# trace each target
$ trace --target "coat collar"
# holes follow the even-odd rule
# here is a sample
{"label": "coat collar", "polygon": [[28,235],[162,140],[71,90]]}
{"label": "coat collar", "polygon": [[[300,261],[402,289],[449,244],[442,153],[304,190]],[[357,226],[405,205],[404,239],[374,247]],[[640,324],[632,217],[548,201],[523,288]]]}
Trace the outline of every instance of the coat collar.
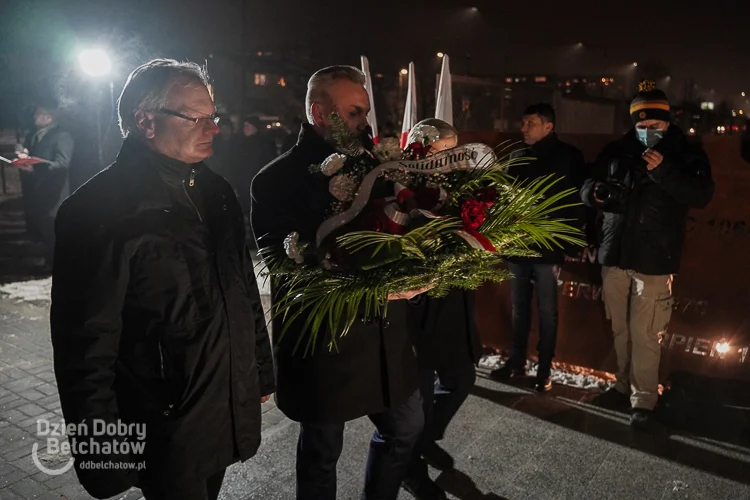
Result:
{"label": "coat collar", "polygon": [[50,132],[54,130],[58,127],[57,123],[53,123],[45,127],[37,129],[32,136],[32,144],[37,144],[43,140]]}
{"label": "coat collar", "polygon": [[[122,189],[129,193],[141,208],[146,209],[162,208],[168,209],[176,204],[186,205],[185,192],[196,190],[208,201],[215,195],[219,196],[224,191],[222,185],[225,181],[202,163],[188,164],[169,158],[154,151],[137,138],[129,138],[124,141],[115,163],[111,168],[117,172],[122,184]],[[189,186],[191,174],[194,176],[194,186]]]}
{"label": "coat collar", "polygon": [[322,160],[336,152],[335,148],[320,135],[311,124],[305,123],[301,126],[296,146],[305,157],[309,157],[314,161]]}
{"label": "coat collar", "polygon": [[551,132],[551,133],[533,145],[529,148],[534,154],[537,157],[545,156],[550,150],[554,148],[557,143],[559,143],[559,140],[555,132]]}
{"label": "coat collar", "polygon": [[188,164],[161,154],[150,148],[137,138],[128,138],[124,141],[115,163],[122,168],[132,169],[137,177],[151,177],[158,176],[163,182],[172,187],[182,187],[183,183],[189,183],[192,175],[193,180],[201,176],[207,169],[203,163]]}

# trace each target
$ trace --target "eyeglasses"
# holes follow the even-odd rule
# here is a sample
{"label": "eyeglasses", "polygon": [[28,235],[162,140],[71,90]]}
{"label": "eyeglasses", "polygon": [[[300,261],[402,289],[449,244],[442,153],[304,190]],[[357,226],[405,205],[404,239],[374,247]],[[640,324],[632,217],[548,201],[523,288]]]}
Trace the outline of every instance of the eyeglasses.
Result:
{"label": "eyeglasses", "polygon": [[197,125],[202,124],[203,126],[208,125],[211,121],[214,125],[218,125],[220,118],[218,114],[214,113],[207,117],[191,117],[167,108],[162,108],[157,111],[160,113],[173,116],[187,120],[192,122]]}

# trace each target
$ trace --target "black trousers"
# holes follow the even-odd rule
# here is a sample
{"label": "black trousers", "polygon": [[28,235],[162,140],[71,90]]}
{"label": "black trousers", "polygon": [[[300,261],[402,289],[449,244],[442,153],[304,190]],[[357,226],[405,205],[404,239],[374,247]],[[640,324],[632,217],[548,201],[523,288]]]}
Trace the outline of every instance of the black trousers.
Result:
{"label": "black trousers", "polygon": [[426,465],[421,458],[421,450],[431,443],[442,439],[449,424],[467,398],[476,380],[476,370],[473,362],[469,357],[453,365],[436,369],[420,369],[420,390],[423,396],[423,409],[425,417],[425,425],[410,463],[410,474],[417,475],[426,472]]}
{"label": "black trousers", "polygon": [[[388,411],[368,416],[377,428],[371,440],[367,464],[364,490],[361,498],[368,500],[396,500],[402,480],[406,474],[413,449],[422,431],[424,423],[421,394],[417,391],[401,405]],[[302,423],[298,443],[296,468],[297,474],[297,500],[336,500],[336,472],[337,462],[342,451],[345,422],[331,424]]]}
{"label": "black trousers", "polygon": [[558,288],[557,281],[552,264],[525,263],[511,263],[507,266],[514,276],[511,280],[512,312],[512,322],[513,336],[510,357],[507,363],[514,368],[520,368],[525,366],[527,357],[527,346],[531,326],[532,304],[532,296],[535,289],[537,298],[539,325],[539,341],[537,347],[539,355],[538,377],[549,377],[555,350],[558,325]]}
{"label": "black trousers", "polygon": [[139,485],[146,500],[217,500],[226,470],[224,469],[207,478],[186,477],[182,477],[171,480],[166,480],[163,478],[154,478],[147,476],[141,476]]}
{"label": "black trousers", "polygon": [[[39,179],[32,173],[22,172],[21,180],[23,195],[23,203],[27,234],[30,240],[43,244],[44,250],[45,265],[51,266],[53,261],[55,242],[55,224],[56,210],[54,206],[55,200],[61,196],[61,192],[49,193],[58,197],[51,200],[44,199],[44,194],[39,193]],[[45,189],[44,193],[50,190]]]}

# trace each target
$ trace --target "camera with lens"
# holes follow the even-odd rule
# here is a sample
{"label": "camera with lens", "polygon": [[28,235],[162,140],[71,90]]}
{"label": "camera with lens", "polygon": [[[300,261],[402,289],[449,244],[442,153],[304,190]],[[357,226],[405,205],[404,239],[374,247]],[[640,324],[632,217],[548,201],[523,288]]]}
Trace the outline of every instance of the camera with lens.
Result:
{"label": "camera with lens", "polygon": [[623,169],[625,176],[617,175],[619,169],[617,160],[613,160],[609,165],[608,175],[606,180],[596,184],[594,190],[594,197],[601,203],[606,206],[605,211],[618,211],[626,205],[630,193],[629,180],[629,174],[627,169]]}
{"label": "camera with lens", "polygon": [[594,191],[595,198],[604,203],[615,203],[619,205],[623,204],[626,202],[629,192],[629,188],[622,182],[610,178],[603,182],[598,183]]}

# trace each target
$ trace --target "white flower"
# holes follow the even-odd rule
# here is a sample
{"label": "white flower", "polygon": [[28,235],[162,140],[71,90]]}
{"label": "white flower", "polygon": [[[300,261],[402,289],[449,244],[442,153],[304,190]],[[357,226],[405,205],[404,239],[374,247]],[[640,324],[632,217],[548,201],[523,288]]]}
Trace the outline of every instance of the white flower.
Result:
{"label": "white flower", "polygon": [[403,152],[400,146],[398,139],[389,137],[384,139],[373,147],[373,152],[379,161],[383,162],[393,161],[402,159]]}
{"label": "white flower", "polygon": [[408,137],[407,144],[411,144],[415,142],[423,144],[430,144],[435,142],[441,137],[438,130],[435,126],[421,124],[417,124],[410,132]]}
{"label": "white flower", "polygon": [[329,183],[329,191],[334,197],[341,201],[351,201],[358,186],[355,180],[349,176],[344,174],[340,174],[332,178]]}
{"label": "white flower", "polygon": [[345,162],[347,158],[346,156],[338,153],[334,153],[325,159],[321,166],[321,172],[327,176],[331,176],[337,172],[343,167]]}
{"label": "white flower", "polygon": [[301,254],[301,249],[299,243],[299,234],[296,232],[292,232],[285,238],[284,242],[284,246],[287,256],[298,264],[301,264],[305,261]]}

